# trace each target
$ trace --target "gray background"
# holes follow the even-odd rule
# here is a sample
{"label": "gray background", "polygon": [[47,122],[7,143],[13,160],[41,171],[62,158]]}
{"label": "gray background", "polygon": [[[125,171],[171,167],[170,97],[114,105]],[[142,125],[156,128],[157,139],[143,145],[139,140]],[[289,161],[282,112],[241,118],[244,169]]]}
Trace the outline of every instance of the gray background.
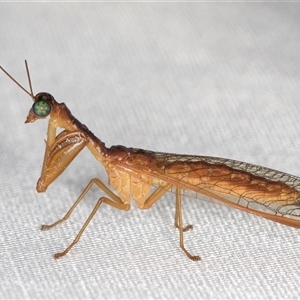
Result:
{"label": "gray background", "polygon": [[[27,88],[24,59],[28,59],[35,93],[42,91],[51,92],[59,102],[65,102],[76,117],[84,123],[109,146],[119,144],[159,151],[225,157],[262,165],[300,176],[299,112],[300,54],[300,7],[297,3],[41,3],[0,3],[0,64]],[[174,195],[165,196],[149,211],[140,211],[134,206],[127,214],[103,205],[77,245],[66,257],[56,261],[51,256],[56,252],[62,250],[72,241],[101,193],[96,188],[91,191],[68,222],[50,231],[40,232],[39,226],[61,218],[91,178],[98,177],[106,182],[105,171],[87,150],[82,152],[62,176],[52,184],[45,194],[36,194],[35,187],[42,165],[47,122],[41,121],[28,125],[23,124],[32,103],[30,98],[2,73],[0,79],[0,139],[1,178],[0,183],[0,298],[180,298],[299,298],[300,231],[229,208],[193,199],[184,200],[184,221],[194,224],[194,230],[185,234],[186,246],[192,253],[201,255],[202,262],[191,262],[178,247],[178,232],[173,228]]]}

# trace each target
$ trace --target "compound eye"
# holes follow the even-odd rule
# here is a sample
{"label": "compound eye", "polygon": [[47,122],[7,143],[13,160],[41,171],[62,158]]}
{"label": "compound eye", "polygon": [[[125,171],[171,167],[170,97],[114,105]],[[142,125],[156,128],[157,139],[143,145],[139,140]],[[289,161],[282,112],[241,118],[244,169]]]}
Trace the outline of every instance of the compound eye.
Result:
{"label": "compound eye", "polygon": [[48,116],[51,110],[51,107],[49,103],[43,100],[39,100],[35,102],[32,107],[33,113],[38,117],[44,117]]}

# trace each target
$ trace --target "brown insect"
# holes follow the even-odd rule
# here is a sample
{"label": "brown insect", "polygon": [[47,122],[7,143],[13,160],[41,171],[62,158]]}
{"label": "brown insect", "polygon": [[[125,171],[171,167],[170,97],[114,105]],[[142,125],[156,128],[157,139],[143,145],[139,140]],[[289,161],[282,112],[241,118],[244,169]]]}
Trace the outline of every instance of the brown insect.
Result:
{"label": "brown insect", "polygon": [[[108,176],[109,184],[113,187],[117,194],[113,193],[102,181],[97,178],[92,179],[63,218],[50,225],[42,225],[41,230],[47,230],[68,219],[75,208],[95,183],[106,195],[101,197],[74,240],[63,252],[57,253],[53,257],[58,258],[68,253],[71,248],[78,242],[83,232],[103,202],[119,210],[129,210],[132,198],[140,209],[148,209],[168,191],[174,192],[176,196],[176,204],[174,225],[180,232],[180,247],[189,258],[195,261],[200,260],[199,256],[191,255],[184,246],[183,233],[193,228],[191,224],[183,228],[181,205],[181,197],[187,193],[194,193],[193,197],[207,197],[221,203],[290,226],[300,228],[300,178],[281,172],[267,168],[234,160],[212,157],[173,154],[156,152],[119,146],[106,147],[89,129],[75,118],[64,103],[57,103],[53,96],[44,92],[34,95],[32,89],[27,62],[25,61],[30,89],[30,93],[23,87],[7,72],[0,66],[1,70],[31,97],[34,103],[30,110],[25,123],[31,123],[49,116],[46,146],[41,176],[38,181],[36,188],[38,192],[45,192],[48,186],[63,172],[82,149],[86,146],[95,157],[104,167]],[[56,128],[64,128],[62,132],[56,135]]]}

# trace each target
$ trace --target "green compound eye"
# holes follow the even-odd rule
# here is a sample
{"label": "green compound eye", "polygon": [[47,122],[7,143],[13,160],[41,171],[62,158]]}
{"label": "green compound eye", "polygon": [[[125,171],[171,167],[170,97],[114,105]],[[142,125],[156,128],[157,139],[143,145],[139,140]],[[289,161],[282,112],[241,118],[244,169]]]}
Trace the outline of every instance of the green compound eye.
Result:
{"label": "green compound eye", "polygon": [[48,116],[51,110],[51,106],[47,102],[43,100],[38,100],[40,101],[37,101],[33,104],[32,109],[34,113],[37,117],[44,117]]}

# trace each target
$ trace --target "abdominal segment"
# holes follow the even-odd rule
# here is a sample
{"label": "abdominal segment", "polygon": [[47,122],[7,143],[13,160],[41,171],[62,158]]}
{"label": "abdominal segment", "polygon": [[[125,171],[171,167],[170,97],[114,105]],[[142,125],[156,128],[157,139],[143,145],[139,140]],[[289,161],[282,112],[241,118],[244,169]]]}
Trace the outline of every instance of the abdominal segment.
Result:
{"label": "abdominal segment", "polygon": [[260,166],[233,160],[213,157],[201,156],[183,155],[155,152],[139,149],[127,148],[126,153],[122,159],[118,161],[118,169],[123,172],[130,174],[131,188],[131,192],[134,199],[143,202],[148,191],[149,185],[156,186],[171,185],[173,193],[177,186],[180,188],[182,195],[191,195],[195,193],[192,197],[201,199],[201,195],[235,207],[240,209],[245,208],[249,212],[257,212],[266,210],[267,214],[282,216],[291,216],[299,218],[300,214],[300,178],[292,175]]}

